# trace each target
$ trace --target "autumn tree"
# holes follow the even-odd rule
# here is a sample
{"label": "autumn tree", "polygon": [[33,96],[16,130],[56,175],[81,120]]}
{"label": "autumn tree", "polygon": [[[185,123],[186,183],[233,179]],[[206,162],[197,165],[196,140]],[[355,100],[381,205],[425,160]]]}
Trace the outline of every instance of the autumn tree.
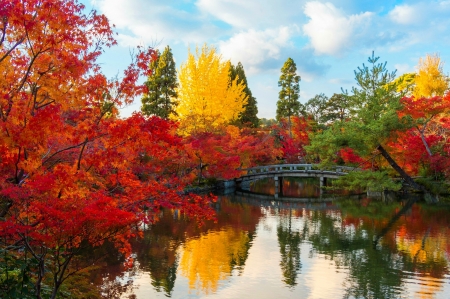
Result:
{"label": "autumn tree", "polygon": [[178,156],[182,145],[179,137],[175,135],[176,123],[155,117],[148,119],[137,113],[126,119],[117,119],[113,106],[119,107],[141,95],[144,87],[136,83],[140,75],[149,76],[148,65],[155,53],[152,48],[139,50],[130,66],[125,71],[122,79],[109,82],[101,72],[97,60],[104,48],[114,45],[113,33],[106,17],[93,11],[87,16],[83,11],[84,7],[76,1],[32,0],[1,2],[0,38],[0,166],[0,286],[4,298],[56,298],[62,284],[89,264],[79,256],[84,247],[96,248],[106,240],[111,240],[131,262],[128,239],[138,232],[133,229],[143,222],[152,222],[161,207],[180,208],[192,215],[212,212],[204,198],[195,195],[183,196],[184,179],[177,170]]}
{"label": "autumn tree", "polygon": [[241,84],[245,86],[243,91],[247,99],[247,103],[244,106],[244,111],[239,114],[238,120],[239,124],[243,126],[247,126],[255,128],[259,126],[259,120],[257,116],[258,111],[256,98],[253,96],[248,84],[243,65],[239,62],[235,67],[232,63],[230,69],[230,82],[234,82],[237,78],[237,84]]}
{"label": "autumn tree", "polygon": [[417,98],[411,97],[405,97],[401,99],[404,107],[400,113],[403,115],[408,115],[413,121],[413,125],[419,134],[429,156],[433,155],[432,151],[426,140],[426,131],[430,123],[433,121],[439,122],[444,117],[449,114],[450,108],[450,92],[446,96],[424,97]]}
{"label": "autumn tree", "polygon": [[155,115],[168,120],[170,114],[176,114],[175,109],[177,105],[177,94],[176,90],[178,86],[176,69],[171,50],[169,46],[166,47],[161,55],[158,50],[158,55],[156,59],[150,62],[150,66],[149,67],[152,73],[148,78],[145,84],[148,90],[142,97],[142,105],[141,110],[146,115]]}
{"label": "autumn tree", "polygon": [[286,119],[281,120],[277,126],[273,126],[273,132],[277,137],[278,142],[282,153],[283,160],[288,163],[292,163],[305,162],[306,154],[305,146],[309,145],[310,141],[309,135],[313,133],[313,128],[312,124],[313,120],[310,118],[294,116],[292,119],[292,127],[289,126]]}
{"label": "autumn tree", "polygon": [[443,73],[443,63],[440,58],[438,54],[431,55],[427,54],[425,58],[420,58],[418,66],[418,72],[414,79],[415,85],[413,92],[415,98],[425,97],[442,96],[448,90],[449,86],[449,80]]}
{"label": "autumn tree", "polygon": [[303,109],[302,105],[299,101],[299,96],[300,90],[299,83],[301,79],[297,72],[296,64],[292,58],[288,58],[281,69],[281,75],[278,82],[278,86],[282,88],[279,93],[279,99],[277,103],[276,117],[279,122],[283,118],[288,118],[289,127],[291,127],[291,116],[298,116]]}
{"label": "autumn tree", "polygon": [[200,182],[202,178],[211,179],[229,179],[237,177],[241,174],[240,168],[247,168],[259,165],[269,164],[275,161],[276,157],[282,155],[274,143],[274,137],[266,132],[254,132],[249,128],[241,130],[235,126],[229,125],[220,132],[212,133],[201,133],[193,134],[184,139],[186,143],[185,148],[190,157],[188,160],[196,162],[193,167],[197,169],[197,178]]}
{"label": "autumn tree", "polygon": [[212,132],[238,118],[240,114],[244,111],[244,107],[247,103],[247,99],[244,91],[245,86],[238,83],[238,78],[231,82],[229,75],[230,62],[222,60],[221,56],[217,54],[215,47],[209,47],[205,44],[201,49],[196,48],[196,56],[189,52],[187,61],[181,65],[179,73],[179,81],[180,85],[178,89],[179,99],[179,104],[175,111],[178,115],[177,119],[180,121],[180,132],[183,134],[190,134],[200,132]]}

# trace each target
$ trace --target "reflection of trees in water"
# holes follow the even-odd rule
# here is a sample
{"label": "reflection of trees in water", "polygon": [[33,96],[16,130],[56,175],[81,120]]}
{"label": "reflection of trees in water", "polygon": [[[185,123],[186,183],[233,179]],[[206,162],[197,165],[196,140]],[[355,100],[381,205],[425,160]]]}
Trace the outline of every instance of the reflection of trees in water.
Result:
{"label": "reflection of trees in water", "polygon": [[396,298],[400,296],[398,292],[401,282],[401,276],[397,266],[399,262],[391,252],[391,250],[383,248],[379,250],[374,249],[372,245],[373,230],[369,230],[343,225],[341,215],[339,212],[328,213],[323,211],[314,211],[310,219],[311,224],[307,239],[311,242],[315,252],[329,256],[335,262],[338,267],[346,267],[349,271],[349,275],[344,284],[346,291],[345,298]]}
{"label": "reflection of trees in water", "polygon": [[217,290],[219,281],[225,279],[231,275],[233,270],[237,270],[239,275],[242,273],[252,241],[255,235],[256,226],[263,215],[259,206],[253,206],[244,204],[238,201],[233,201],[225,197],[220,200],[220,207],[217,216],[217,223],[209,223],[203,228],[202,233],[192,235],[184,242],[180,264],[181,273],[188,278],[191,290],[195,287],[205,293],[215,292]]}
{"label": "reflection of trees in water", "polygon": [[[166,211],[144,236],[133,243],[133,253],[137,262],[131,272],[149,272],[154,288],[170,297],[175,284],[177,269],[186,268],[185,276],[193,275],[196,271],[182,264],[180,247],[184,244],[192,251],[185,256],[204,269],[203,281],[195,281],[206,286],[203,292],[212,292],[219,286],[221,277],[226,278],[244,268],[255,233],[255,229],[263,213],[281,218],[276,232],[281,256],[280,264],[284,283],[289,287],[294,287],[298,282],[301,269],[300,250],[304,241],[312,246],[311,254],[324,255],[333,261],[337,269],[343,268],[347,276],[344,282],[345,298],[391,298],[408,297],[431,298],[437,294],[448,281],[450,253],[450,209],[425,206],[415,204],[391,224],[392,216],[403,209],[400,203],[384,203],[365,199],[342,201],[332,203],[312,204],[267,201],[267,208],[261,211],[261,200],[241,198],[241,202],[232,201],[224,197],[219,203],[218,223],[206,223],[204,227],[199,229],[196,224],[186,219],[182,215],[174,216],[174,211]],[[103,253],[114,260],[107,263],[112,264],[97,280],[103,280],[103,291],[118,299],[120,294],[130,294],[133,287],[121,263],[117,261],[117,251]],[[421,287],[412,294],[403,289],[411,284]],[[390,226],[374,248],[373,241],[388,226]],[[208,247],[213,251],[206,254],[204,246]],[[297,226],[300,217],[303,227]]]}
{"label": "reflection of trees in water", "polygon": [[[205,236],[209,236],[209,240],[216,239],[210,244],[197,245],[198,249],[205,245],[213,250],[208,259],[202,260],[198,257],[195,261],[205,263],[199,267],[207,268],[208,264],[223,265],[212,269],[217,269],[210,276],[219,278],[223,269],[229,276],[233,270],[238,270],[238,274],[242,273],[251,243],[254,237],[257,223],[262,215],[260,207],[247,205],[233,201],[224,196],[217,202],[217,222],[209,221],[201,227],[193,220],[189,219],[175,210],[164,210],[159,216],[159,220],[144,232],[144,237],[132,241],[133,254],[135,261],[133,268],[128,270],[124,269],[122,263],[117,261],[118,252],[111,246],[107,247],[107,251],[112,251],[107,256],[114,257],[100,275],[105,278],[97,282],[108,296],[113,296],[105,298],[118,298],[124,294],[132,294],[133,285],[132,280],[128,278],[139,272],[149,273],[152,285],[156,291],[163,292],[168,298],[172,295],[179,267],[184,262],[180,259],[179,248],[184,245],[192,247],[191,240],[198,240]],[[216,254],[217,244],[224,247],[222,254]],[[205,273],[205,281],[213,282],[213,278],[209,279]],[[219,236],[218,240],[213,236]],[[213,283],[217,284],[218,280]]]}
{"label": "reflection of trees in water", "polygon": [[196,223],[184,217],[178,217],[178,211],[165,210],[160,217],[159,221],[150,227],[150,229],[144,232],[144,238],[135,240],[132,245],[134,251],[136,255],[136,260],[140,271],[150,273],[151,283],[157,292],[164,292],[166,296],[171,296],[175,283],[178,264],[177,248],[185,241],[187,235],[200,233]]}
{"label": "reflection of trees in water", "polygon": [[303,198],[320,197],[320,187],[318,178],[304,178],[284,177],[282,186],[283,188],[282,192],[283,196],[290,197],[299,197]]}
{"label": "reflection of trees in water", "polygon": [[[208,267],[208,263],[223,264],[223,257],[228,257],[225,268],[242,270],[244,266],[257,224],[261,215],[260,209],[232,201],[228,198],[220,198],[218,205],[217,223],[207,222],[203,227],[199,228],[196,223],[178,214],[174,211],[165,211],[158,222],[153,225],[150,230],[146,232],[143,240],[137,240],[133,246],[136,250],[140,269],[151,273],[152,284],[156,290],[165,292],[166,296],[171,296],[175,283],[178,266],[187,264],[179,258],[178,249],[183,245],[190,248],[194,247],[192,261],[194,261],[197,253],[204,247],[213,248],[217,254],[203,260],[196,259],[197,266],[204,270]],[[212,280],[222,277],[217,269],[211,268],[211,274],[206,273],[202,276],[207,285],[218,284]],[[201,239],[206,234],[212,234],[208,240],[213,240],[218,233],[220,239],[210,244],[205,243],[193,245],[191,241]],[[219,242],[232,249],[228,254],[223,256],[217,252],[217,246]],[[185,274],[191,272],[186,270]],[[140,246],[138,242],[143,242]],[[227,270],[229,274],[232,270]],[[237,238],[238,243],[234,242]]]}
{"label": "reflection of trees in water", "polygon": [[[101,263],[97,263],[97,269],[90,272],[91,276],[91,281],[98,286],[102,298],[106,298],[117,299],[121,298],[124,294],[132,292],[133,286],[133,280],[129,277],[137,273],[137,268],[135,264],[132,268],[127,268],[124,264],[125,260],[123,256],[119,254],[117,250],[111,242],[106,242],[103,246],[99,247],[92,251],[86,253],[86,257],[91,257],[94,255],[101,257]],[[85,293],[86,298],[91,298],[92,294],[87,297]]]}
{"label": "reflection of trees in water", "polygon": [[187,240],[183,246],[183,251],[180,263],[180,268],[182,275],[189,279],[189,289],[196,289],[206,294],[217,291],[219,281],[225,279],[230,276],[232,271],[236,266],[242,269],[245,263],[250,245],[251,238],[247,232],[230,227],[226,227],[219,231],[210,231],[198,237]]}
{"label": "reflection of trees in water", "polygon": [[[349,272],[348,278],[344,284],[346,291],[345,298],[397,298],[405,296],[403,288],[404,281],[411,278],[411,273],[416,272],[422,273],[418,276],[412,275],[423,285],[429,284],[431,280],[421,278],[425,275],[432,275],[436,278],[443,278],[448,271],[448,257],[444,258],[442,250],[445,246],[441,241],[448,238],[448,228],[447,236],[443,237],[439,231],[448,226],[448,220],[442,223],[443,218],[434,222],[440,222],[435,229],[430,231],[431,219],[424,220],[425,213],[416,213],[420,207],[413,206],[412,211],[402,216],[394,223],[390,220],[401,207],[397,204],[388,205],[379,202],[355,201],[348,201],[341,204],[342,212],[314,211],[306,221],[310,223],[308,227],[307,238],[311,243],[314,251],[331,257],[338,267],[346,267]],[[420,244],[420,250],[410,250],[410,254],[401,248],[402,245],[408,247],[408,242],[402,242],[402,229],[410,230],[409,239],[412,244]],[[433,286],[426,288],[436,293],[439,289],[436,285],[443,285],[443,280],[433,280]],[[381,231],[385,231],[383,237],[376,247],[373,246],[373,241]],[[430,256],[430,258],[420,260],[420,255]],[[388,224],[390,228],[388,231],[383,230]]]}
{"label": "reflection of trees in water", "polygon": [[[286,177],[282,177],[282,192],[283,196],[290,197],[299,197],[303,198],[320,197],[319,178],[304,178]],[[273,178],[268,178],[255,181],[251,184],[250,191],[253,192],[262,194],[273,195],[275,194],[275,183]]]}
{"label": "reflection of trees in water", "polygon": [[281,259],[280,266],[282,271],[283,277],[283,282],[287,284],[290,288],[297,284],[296,280],[299,272],[301,268],[300,249],[300,245],[302,241],[302,237],[299,231],[295,230],[292,230],[292,211],[290,208],[289,212],[290,212],[288,217],[284,216],[281,216],[281,220],[277,228],[277,236],[280,249]]}

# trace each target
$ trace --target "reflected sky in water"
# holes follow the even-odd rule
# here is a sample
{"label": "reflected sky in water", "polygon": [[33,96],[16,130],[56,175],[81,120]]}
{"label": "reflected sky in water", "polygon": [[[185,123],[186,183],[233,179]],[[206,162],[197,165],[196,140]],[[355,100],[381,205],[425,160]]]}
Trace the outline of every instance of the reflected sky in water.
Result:
{"label": "reflected sky in water", "polygon": [[[217,205],[218,223],[208,223],[202,229],[175,211],[165,211],[161,214],[160,221],[145,232],[144,238],[133,242],[135,266],[127,271],[113,271],[112,265],[100,275],[97,283],[103,284],[104,293],[116,294],[114,298],[349,298],[450,298],[450,209],[446,207],[415,204],[404,212],[405,202],[387,203],[365,198],[355,199],[343,199],[325,203],[307,204],[295,202],[267,201],[240,196],[222,196]],[[398,212],[402,212],[395,222],[390,221]]]}

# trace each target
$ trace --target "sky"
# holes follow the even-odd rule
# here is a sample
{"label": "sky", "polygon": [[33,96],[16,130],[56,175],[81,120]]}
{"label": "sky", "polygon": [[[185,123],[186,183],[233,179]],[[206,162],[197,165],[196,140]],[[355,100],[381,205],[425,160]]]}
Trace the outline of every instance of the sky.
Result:
{"label": "sky", "polygon": [[[450,0],[409,1],[389,0],[385,1],[359,0],[308,1],[300,0],[87,0],[81,0],[85,7],[106,15],[115,28],[118,45],[105,51],[99,61],[104,72],[110,78],[120,76],[131,61],[130,53],[138,46],[151,46],[161,50],[170,45],[178,69],[186,61],[189,49],[194,54],[196,46],[201,47],[205,44],[216,47],[224,61],[229,60],[234,64],[243,63],[249,87],[257,101],[260,118],[274,118],[276,113],[276,103],[278,99],[280,70],[286,60],[291,57],[296,64],[298,73],[301,77],[300,88],[300,100],[303,104],[316,95],[322,93],[329,97],[344,90],[350,90],[355,85],[354,70],[366,63],[373,50],[380,62],[387,62],[388,71],[397,70],[397,76],[407,72],[415,72],[420,57],[437,53],[444,62],[444,73],[448,75],[450,68]],[[140,109],[140,99],[136,99],[135,103],[121,110],[121,115],[125,117]]]}

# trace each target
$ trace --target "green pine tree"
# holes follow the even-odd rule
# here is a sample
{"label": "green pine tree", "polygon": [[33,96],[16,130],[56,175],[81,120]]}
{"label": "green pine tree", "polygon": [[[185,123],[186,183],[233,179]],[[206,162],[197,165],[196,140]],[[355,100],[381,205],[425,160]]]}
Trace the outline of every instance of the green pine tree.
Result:
{"label": "green pine tree", "polygon": [[150,69],[152,70],[152,74],[145,83],[148,89],[148,93],[143,96],[141,110],[146,115],[155,115],[168,120],[170,114],[176,114],[175,109],[177,105],[177,94],[176,89],[178,86],[176,70],[175,64],[171,50],[168,45],[160,56],[158,50],[158,58],[150,63]]}
{"label": "green pine tree", "polygon": [[[399,183],[392,181],[389,175],[391,170],[380,160],[382,156],[404,181],[416,190],[428,192],[424,187],[416,183],[394,160],[388,152],[389,142],[395,140],[396,131],[407,130],[410,126],[408,118],[399,118],[398,112],[401,108],[400,99],[402,95],[397,92],[397,84],[394,83],[396,72],[389,72],[386,68],[386,63],[378,63],[379,57],[372,56],[368,58],[368,65],[364,65],[353,72],[358,86],[352,88],[352,95],[344,94],[343,97],[348,105],[349,118],[345,121],[336,121],[326,130],[312,138],[311,145],[306,148],[309,153],[319,154],[323,164],[332,164],[336,159],[336,154],[341,148],[350,147],[359,155],[363,157],[369,157],[373,167],[372,172],[354,172],[340,180],[344,186],[352,188],[362,188],[366,187],[378,191],[385,189],[394,190],[401,187]],[[431,200],[437,200],[433,196]]]}
{"label": "green pine tree", "polygon": [[305,111],[307,116],[312,117],[315,122],[320,123],[321,123],[321,120],[328,98],[325,94],[321,93],[316,95],[305,103]]}
{"label": "green pine tree", "polygon": [[276,119],[279,121],[284,118],[288,117],[290,134],[291,136],[291,116],[295,116],[300,114],[303,109],[303,105],[299,101],[299,96],[300,90],[299,83],[301,79],[299,75],[298,76],[296,72],[297,70],[295,62],[290,58],[288,58],[281,69],[281,75],[279,80],[278,85],[281,89],[279,93],[279,99],[277,103]]}
{"label": "green pine tree", "polygon": [[240,61],[235,67],[232,63],[230,69],[230,78],[232,82],[238,77],[237,83],[245,86],[243,91],[247,98],[247,104],[244,105],[244,111],[239,115],[238,120],[238,124],[242,126],[246,126],[255,128],[259,126],[259,120],[257,116],[258,111],[256,98],[252,96],[252,93],[248,86],[247,80],[243,66]]}
{"label": "green pine tree", "polygon": [[339,121],[343,122],[349,118],[349,110],[350,106],[348,98],[345,94],[338,94],[334,93],[329,100],[326,101],[323,108],[320,122],[330,124],[336,122],[334,121]]}

